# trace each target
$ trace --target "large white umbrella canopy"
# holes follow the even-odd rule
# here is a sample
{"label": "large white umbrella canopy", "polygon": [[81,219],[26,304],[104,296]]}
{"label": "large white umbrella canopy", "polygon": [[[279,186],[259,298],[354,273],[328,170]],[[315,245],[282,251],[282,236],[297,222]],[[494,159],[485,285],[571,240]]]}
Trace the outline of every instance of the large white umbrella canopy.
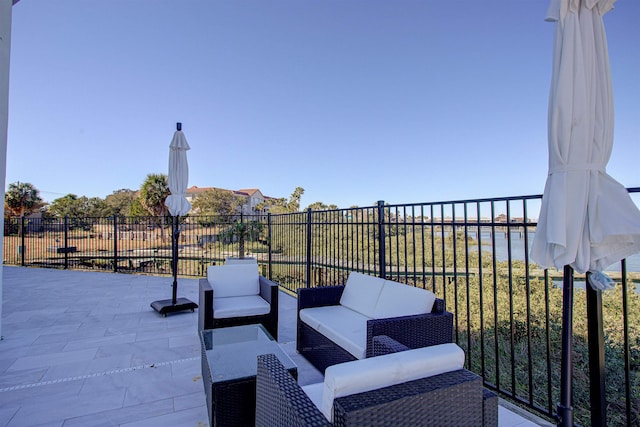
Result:
{"label": "large white umbrella canopy", "polygon": [[577,273],[600,272],[613,263],[640,251],[640,213],[623,186],[606,173],[606,167],[613,148],[613,95],[606,36],[602,16],[612,9],[615,0],[552,0],[547,20],[556,22],[552,81],[549,102],[548,131],[549,169],[536,234],[532,245],[531,258],[543,268],[571,266]]}
{"label": "large white umbrella canopy", "polygon": [[188,144],[185,136],[181,129],[180,123],[174,134],[170,146],[168,181],[169,188],[171,193],[165,200],[165,204],[172,216],[184,216],[190,211],[191,205],[186,198],[186,191],[188,184],[188,176],[189,174],[187,156],[187,152],[190,148]]}

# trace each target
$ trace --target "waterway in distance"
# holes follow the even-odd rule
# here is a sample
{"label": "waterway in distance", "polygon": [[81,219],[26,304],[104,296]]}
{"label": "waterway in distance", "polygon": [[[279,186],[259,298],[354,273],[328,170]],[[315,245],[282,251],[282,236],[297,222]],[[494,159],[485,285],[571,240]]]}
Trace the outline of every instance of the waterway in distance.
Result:
{"label": "waterway in distance", "polygon": [[[511,260],[517,260],[524,261],[525,257],[525,239],[524,232],[511,231]],[[498,261],[508,261],[508,241],[506,232],[500,231],[495,231],[495,256]],[[629,257],[626,261],[627,272],[640,272],[640,253]],[[482,231],[481,238],[483,253],[491,254],[492,250],[491,246],[492,242],[491,233]],[[616,272],[621,272],[621,263],[617,262],[606,268],[605,271]],[[530,231],[527,237],[527,243],[529,254],[535,233]],[[469,233],[469,237],[476,239],[475,233]],[[533,263],[530,257],[528,262]]]}

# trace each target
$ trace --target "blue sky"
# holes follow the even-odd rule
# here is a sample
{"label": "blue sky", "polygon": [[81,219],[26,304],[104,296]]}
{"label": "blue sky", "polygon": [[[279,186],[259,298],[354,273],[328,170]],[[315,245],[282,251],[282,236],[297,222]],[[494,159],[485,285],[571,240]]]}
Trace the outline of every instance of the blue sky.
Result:
{"label": "blue sky", "polygon": [[[543,193],[547,167],[546,123],[554,25],[544,21],[548,0],[77,0],[21,0],[13,9],[8,146],[6,182],[32,182],[47,201],[69,194],[104,197],[121,188],[138,189],[148,173],[167,173],[168,145],[179,120],[191,147],[189,185],[234,189],[259,188],[267,196],[288,197],[298,185],[305,189],[302,206],[318,201],[343,207],[372,205],[378,200],[394,203],[424,202]],[[640,0],[618,0],[615,9],[605,16],[614,89],[616,115],[614,148],[607,172],[627,187],[640,185],[637,170],[640,151]]]}

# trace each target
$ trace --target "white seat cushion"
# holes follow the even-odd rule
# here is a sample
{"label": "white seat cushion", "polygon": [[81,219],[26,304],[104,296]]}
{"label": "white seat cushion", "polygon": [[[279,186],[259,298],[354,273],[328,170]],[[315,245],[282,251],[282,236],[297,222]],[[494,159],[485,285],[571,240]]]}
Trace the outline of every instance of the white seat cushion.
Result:
{"label": "white seat cushion", "polygon": [[351,272],[349,276],[340,300],[340,304],[371,318],[374,316],[374,311],[384,284],[385,280],[379,277],[371,276],[356,272]]}
{"label": "white seat cushion", "polygon": [[388,280],[386,280],[381,292],[372,317],[378,319],[397,317],[402,316],[423,314],[431,312],[436,297],[434,293],[428,290]]}
{"label": "white seat cushion", "polygon": [[367,321],[369,318],[357,312],[337,304],[336,306],[315,307],[304,309],[300,311],[300,318],[303,322],[319,332],[354,356],[359,359],[366,357],[366,335]]}
{"label": "white seat cushion", "polygon": [[464,351],[454,343],[449,343],[410,350],[329,366],[325,371],[325,376],[321,411],[329,421],[333,421],[333,400],[336,398],[364,392],[457,370],[463,368],[465,357]]}
{"label": "white seat cushion", "polygon": [[221,297],[230,297],[239,296],[258,295],[260,291],[258,268],[257,264],[245,263],[247,264],[218,265],[207,267],[207,278],[214,291],[214,299]]}
{"label": "white seat cushion", "polygon": [[229,318],[269,314],[271,308],[268,302],[256,294],[250,296],[242,296],[232,297],[214,298],[214,318]]}

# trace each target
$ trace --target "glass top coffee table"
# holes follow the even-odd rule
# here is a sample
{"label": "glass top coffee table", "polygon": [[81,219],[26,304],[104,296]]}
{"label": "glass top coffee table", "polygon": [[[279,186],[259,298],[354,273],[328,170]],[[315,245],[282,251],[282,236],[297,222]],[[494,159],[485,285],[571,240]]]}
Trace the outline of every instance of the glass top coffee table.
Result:
{"label": "glass top coffee table", "polygon": [[295,364],[266,330],[263,326],[258,324],[206,330],[201,331],[200,336],[202,348],[202,372],[211,426],[247,426],[255,424],[255,413],[256,397],[255,388],[257,368],[257,356],[263,354],[274,354],[297,380],[297,368]]}

